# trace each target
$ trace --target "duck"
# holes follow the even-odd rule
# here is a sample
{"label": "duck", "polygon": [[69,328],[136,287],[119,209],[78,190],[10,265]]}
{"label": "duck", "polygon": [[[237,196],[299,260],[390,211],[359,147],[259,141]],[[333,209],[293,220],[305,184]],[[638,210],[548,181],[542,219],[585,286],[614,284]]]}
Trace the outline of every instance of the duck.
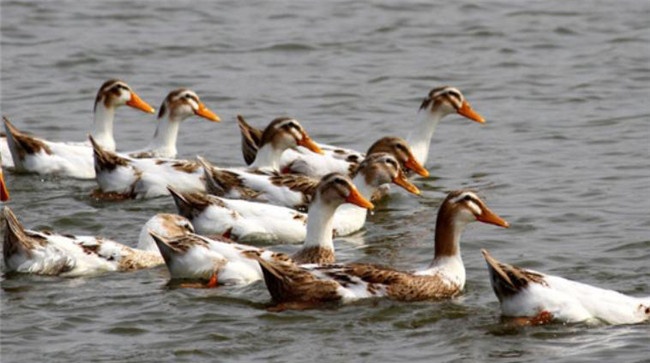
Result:
{"label": "duck", "polygon": [[[200,193],[180,193],[170,187],[170,193],[173,197],[179,214],[189,219],[194,226],[197,233],[205,235],[220,234],[237,241],[245,243],[300,243],[306,239],[307,214],[290,208],[251,201],[224,198]],[[420,190],[408,180],[400,164],[395,157],[388,153],[372,153],[362,162],[351,177],[353,183],[364,198],[369,199],[386,183],[395,183],[414,195],[420,195]],[[349,235],[363,228],[366,218],[366,209],[347,203],[338,207],[333,220],[334,235],[338,237]],[[316,179],[313,189],[318,185]]]}
{"label": "duck", "polygon": [[[438,123],[446,116],[455,113],[479,123],[485,123],[483,116],[476,112],[458,89],[450,86],[432,88],[422,102],[416,118],[415,125],[409,128],[411,132],[406,139],[413,149],[417,160],[420,164],[425,165],[427,161],[432,138]],[[301,149],[286,151],[282,157],[281,164],[283,172],[300,173],[316,177],[334,171],[340,171],[339,166],[342,162],[360,162],[365,155],[355,150],[328,145],[319,144],[320,148],[324,151],[324,155],[304,154]],[[237,119],[241,134],[242,153],[246,162],[250,162],[258,149],[260,131],[246,122],[242,116]]]}
{"label": "duck", "polygon": [[205,189],[202,179],[203,172],[198,163],[194,161],[178,160],[165,157],[154,157],[158,155],[175,155],[176,151],[175,142],[180,122],[193,114],[211,121],[219,122],[220,118],[204,105],[194,91],[184,88],[170,92],[161,106],[159,114],[159,128],[149,151],[137,152],[130,155],[120,154],[104,149],[91,134],[89,138],[93,150],[95,174],[99,189],[93,192],[94,197],[104,199],[119,199],[150,198],[167,194],[166,185],[170,183],[183,190],[192,191],[201,191]]}
{"label": "duck", "polygon": [[632,297],[613,290],[605,289],[572,280],[535,271],[500,262],[493,257],[487,250],[483,249],[482,253],[488,267],[491,285],[500,303],[501,311],[504,316],[515,318],[517,323],[523,325],[537,325],[555,322],[560,323],[602,323],[614,325],[619,324],[635,324],[650,320],[650,297]]}
{"label": "duck", "polygon": [[[306,211],[314,188],[320,179],[300,174],[287,174],[279,172],[244,174],[223,173],[204,160],[200,161],[204,164],[206,189],[209,194],[232,199],[242,199],[261,202]],[[415,158],[407,142],[400,137],[387,136],[376,141],[368,150],[367,154],[371,155],[375,153],[389,153],[393,155],[407,173],[410,171],[426,177],[429,173]],[[351,178],[360,164],[344,162],[337,172],[350,175]],[[382,186],[372,198],[379,199],[387,193],[388,187]],[[361,224],[353,223],[359,229],[363,224],[363,220]]]}
{"label": "duck", "polygon": [[348,177],[342,174],[332,173],[323,177],[317,187],[307,219],[307,231],[305,240],[300,250],[290,256],[256,247],[238,243],[224,237],[215,239],[193,234],[177,238],[166,238],[155,233],[150,233],[158,246],[168,268],[172,279],[192,279],[208,281],[208,285],[222,285],[245,284],[262,279],[262,272],[257,261],[246,254],[251,251],[260,256],[275,260],[292,261],[299,264],[306,263],[322,264],[335,262],[333,239],[333,221],[335,212],[342,203],[352,203],[362,208],[371,209],[375,206],[362,196]]}
{"label": "duck", "polygon": [[[85,142],[55,142],[26,134],[11,123],[7,117],[3,117],[5,126],[7,147],[10,151],[10,156],[4,155],[6,160],[11,157],[16,171],[44,175],[55,174],[61,176],[82,179],[91,179],[95,177],[92,157],[93,153],[89,143]],[[141,99],[129,85],[120,80],[114,79],[104,82],[98,91],[94,106],[94,128],[91,134],[102,147],[108,150],[114,151],[116,146],[113,134],[113,123],[116,109],[124,105],[137,109],[146,113],[154,113],[155,109]],[[5,150],[3,145],[0,150]]]}
{"label": "duck", "polygon": [[[51,276],[71,277],[88,276],[117,271],[124,272],[154,267],[165,263],[159,251],[148,247],[156,246],[148,233],[142,234],[138,245],[145,249],[133,248],[121,243],[101,237],[83,235],[79,236],[42,231],[27,230],[19,221],[11,209],[5,205],[2,213],[5,220],[6,230],[3,245],[3,253],[5,272]],[[148,231],[152,231],[166,237],[172,237],[189,233],[194,231],[190,222],[181,216],[172,216],[161,214],[150,219],[142,229]]]}
{"label": "duck", "polygon": [[294,262],[268,258],[261,254],[247,252],[248,256],[258,260],[264,275],[267,288],[277,309],[316,307],[324,303],[345,303],[361,299],[383,297],[399,301],[416,301],[450,299],[460,294],[464,288],[466,277],[465,270],[460,251],[460,237],[466,225],[476,221],[507,228],[510,224],[488,208],[475,192],[468,190],[457,190],[449,193],[440,207],[436,223],[434,257],[432,262],[426,268],[413,271],[402,271],[380,265],[361,263],[322,265],[299,265]]}
{"label": "duck", "polygon": [[[181,122],[190,116],[195,115],[212,122],[221,122],[220,117],[207,107],[200,100],[198,96],[194,91],[184,88],[180,88],[172,91],[168,94],[160,107],[158,115],[158,123],[152,140],[146,148],[125,153],[131,157],[136,158],[176,158],[177,154],[177,138]],[[103,147],[101,143],[98,144]],[[110,151],[115,150],[106,149]]]}
{"label": "duck", "polygon": [[[192,166],[192,172],[203,175],[200,177],[193,175],[196,184],[203,183],[205,178],[205,190],[217,195],[230,198],[255,198],[259,201],[264,200],[274,204],[285,203],[303,204],[304,195],[300,186],[312,179],[303,181],[296,179],[292,180],[293,185],[298,191],[287,189],[280,189],[274,184],[280,176],[278,170],[280,157],[283,151],[289,148],[303,146],[316,153],[321,151],[302,126],[296,119],[288,117],[279,117],[270,122],[262,134],[262,147],[257,154],[254,162],[246,168],[227,168],[217,167],[202,157],[197,156],[198,164],[194,162],[185,165]],[[166,194],[166,184],[170,184],[176,189],[182,191],[196,191],[178,185],[177,179],[184,176],[177,172],[172,174],[168,172],[171,177],[155,177],[155,188],[145,188],[148,194],[150,189],[154,189],[156,196]],[[165,167],[165,164],[159,164],[159,168]]]}

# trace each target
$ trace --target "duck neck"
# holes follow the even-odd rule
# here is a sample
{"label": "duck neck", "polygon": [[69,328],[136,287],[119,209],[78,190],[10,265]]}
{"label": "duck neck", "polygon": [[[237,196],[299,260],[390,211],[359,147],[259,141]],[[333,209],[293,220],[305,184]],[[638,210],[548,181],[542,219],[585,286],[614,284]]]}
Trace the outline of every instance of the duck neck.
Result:
{"label": "duck neck", "polygon": [[438,215],[435,234],[435,247],[434,258],[429,268],[439,270],[444,270],[446,275],[449,279],[463,287],[465,282],[465,269],[462,261],[459,242],[461,235],[467,223],[462,221],[454,220],[445,210],[441,210]]}
{"label": "duck neck", "polygon": [[99,101],[95,106],[94,113],[94,125],[92,135],[98,144],[104,149],[110,151],[115,151],[116,146],[113,134],[113,126],[115,111],[115,107],[106,107],[103,102]]}
{"label": "duck neck", "polygon": [[336,209],[331,206],[327,205],[321,200],[320,196],[316,196],[309,208],[306,230],[306,238],[302,249],[312,248],[315,247],[334,250],[333,241],[333,222]]}
{"label": "duck neck", "polygon": [[254,161],[249,167],[256,168],[271,168],[274,170],[279,170],[281,156],[284,150],[280,150],[267,143],[261,147],[258,151]]}
{"label": "duck neck", "polygon": [[171,116],[164,118],[160,118],[152,141],[150,144],[149,149],[160,157],[165,157],[174,158],[177,153],[176,145],[179,128],[182,121],[182,119],[175,118]]}
{"label": "duck neck", "polygon": [[420,110],[417,115],[415,127],[407,139],[408,144],[410,145],[414,155],[421,164],[426,164],[427,159],[431,142],[435,129],[440,121],[445,115],[439,110],[430,111],[426,108]]}

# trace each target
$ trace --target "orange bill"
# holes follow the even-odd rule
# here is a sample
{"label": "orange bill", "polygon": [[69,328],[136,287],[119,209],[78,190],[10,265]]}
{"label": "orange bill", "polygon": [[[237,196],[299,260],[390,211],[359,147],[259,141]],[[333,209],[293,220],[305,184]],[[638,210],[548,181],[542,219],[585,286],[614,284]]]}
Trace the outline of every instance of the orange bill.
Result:
{"label": "orange bill", "polygon": [[209,109],[201,102],[199,105],[198,110],[195,111],[195,114],[208,120],[214,122],[219,122],[221,121],[219,117],[214,112]]}
{"label": "orange bill", "polygon": [[320,154],[324,154],[324,153],[321,149],[307,134],[303,132],[302,138],[298,143],[299,146],[302,146],[316,153]]}
{"label": "orange bill", "polygon": [[472,109],[471,105],[465,100],[457,111],[457,113],[465,117],[477,122],[481,123],[485,123],[485,119],[482,116]]}
{"label": "orange bill", "polygon": [[2,172],[0,169],[0,201],[4,202],[9,200],[10,196],[5,184],[4,177]]}
{"label": "orange bill", "polygon": [[509,223],[493,212],[484,205],[482,208],[482,213],[476,217],[478,221],[485,222],[483,223],[493,224],[502,227],[507,228],[509,227]]}
{"label": "orange bill", "polygon": [[141,110],[148,113],[155,113],[155,109],[148,104],[139,97],[135,92],[131,91],[131,95],[130,100],[126,102],[127,105],[134,108]]}
{"label": "orange bill", "polygon": [[413,171],[419,175],[424,177],[428,177],[429,176],[429,172],[411,155],[408,160],[404,163],[404,167]]}
{"label": "orange bill", "polygon": [[349,203],[354,204],[362,208],[372,210],[374,209],[374,205],[368,200],[361,195],[356,188],[351,188],[350,193],[346,199],[346,202]]}
{"label": "orange bill", "polygon": [[421,191],[413,184],[408,180],[404,174],[400,171],[399,175],[395,177],[392,181],[394,183],[400,186],[409,192],[413,194],[420,195]]}

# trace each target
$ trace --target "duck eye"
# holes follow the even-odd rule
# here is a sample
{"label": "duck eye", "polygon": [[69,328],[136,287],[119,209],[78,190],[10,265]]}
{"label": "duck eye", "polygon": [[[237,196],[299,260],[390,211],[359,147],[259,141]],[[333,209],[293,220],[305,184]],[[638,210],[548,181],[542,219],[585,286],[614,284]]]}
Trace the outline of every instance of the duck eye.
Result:
{"label": "duck eye", "polygon": [[336,178],[334,181],[335,183],[343,186],[347,186],[347,184],[344,180],[340,178]]}
{"label": "duck eye", "polygon": [[468,194],[461,200],[466,201],[472,201],[473,199],[471,195]]}

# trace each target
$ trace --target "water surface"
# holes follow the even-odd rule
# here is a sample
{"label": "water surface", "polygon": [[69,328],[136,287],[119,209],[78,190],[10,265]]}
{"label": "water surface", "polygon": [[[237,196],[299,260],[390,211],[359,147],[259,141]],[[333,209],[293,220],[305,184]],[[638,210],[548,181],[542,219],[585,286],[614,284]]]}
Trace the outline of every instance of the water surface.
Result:
{"label": "water surface", "polygon": [[[95,92],[106,78],[123,78],[147,101],[157,106],[169,91],[180,86],[192,88],[224,119],[220,125],[189,118],[182,126],[177,145],[182,158],[201,154],[222,166],[243,164],[234,116],[241,113],[258,126],[279,115],[296,116],[316,140],[361,149],[388,133],[406,137],[421,100],[432,87],[448,84],[458,87],[488,121],[483,126],[452,115],[438,126],[427,165],[433,177],[416,181],[424,193],[420,199],[398,192],[369,218],[366,230],[353,239],[337,241],[339,260],[373,262],[414,269],[430,262],[437,207],[450,189],[477,188],[493,210],[511,222],[510,230],[472,224],[461,244],[468,274],[465,295],[452,301],[407,304],[382,300],[312,311],[270,313],[264,309],[270,298],[263,285],[207,290],[169,289],[166,268],[74,279],[8,275],[1,278],[2,361],[292,361],[307,360],[371,362],[388,361],[643,361],[648,359],[648,325],[622,326],[556,325],[518,329],[503,324],[479,249],[487,248],[499,259],[635,295],[650,295],[650,125],[650,33],[647,22],[650,4],[638,1],[574,3],[561,1],[501,2],[371,2],[105,1],[1,1],[1,111],[19,127],[54,140],[83,140],[90,129]],[[171,198],[119,203],[97,202],[88,197],[96,183],[7,173],[13,199],[9,204],[27,226],[75,233],[103,235],[134,246],[142,224],[155,213],[175,211]],[[121,108],[115,125],[118,148],[129,151],[144,146],[154,132],[154,117]]]}

